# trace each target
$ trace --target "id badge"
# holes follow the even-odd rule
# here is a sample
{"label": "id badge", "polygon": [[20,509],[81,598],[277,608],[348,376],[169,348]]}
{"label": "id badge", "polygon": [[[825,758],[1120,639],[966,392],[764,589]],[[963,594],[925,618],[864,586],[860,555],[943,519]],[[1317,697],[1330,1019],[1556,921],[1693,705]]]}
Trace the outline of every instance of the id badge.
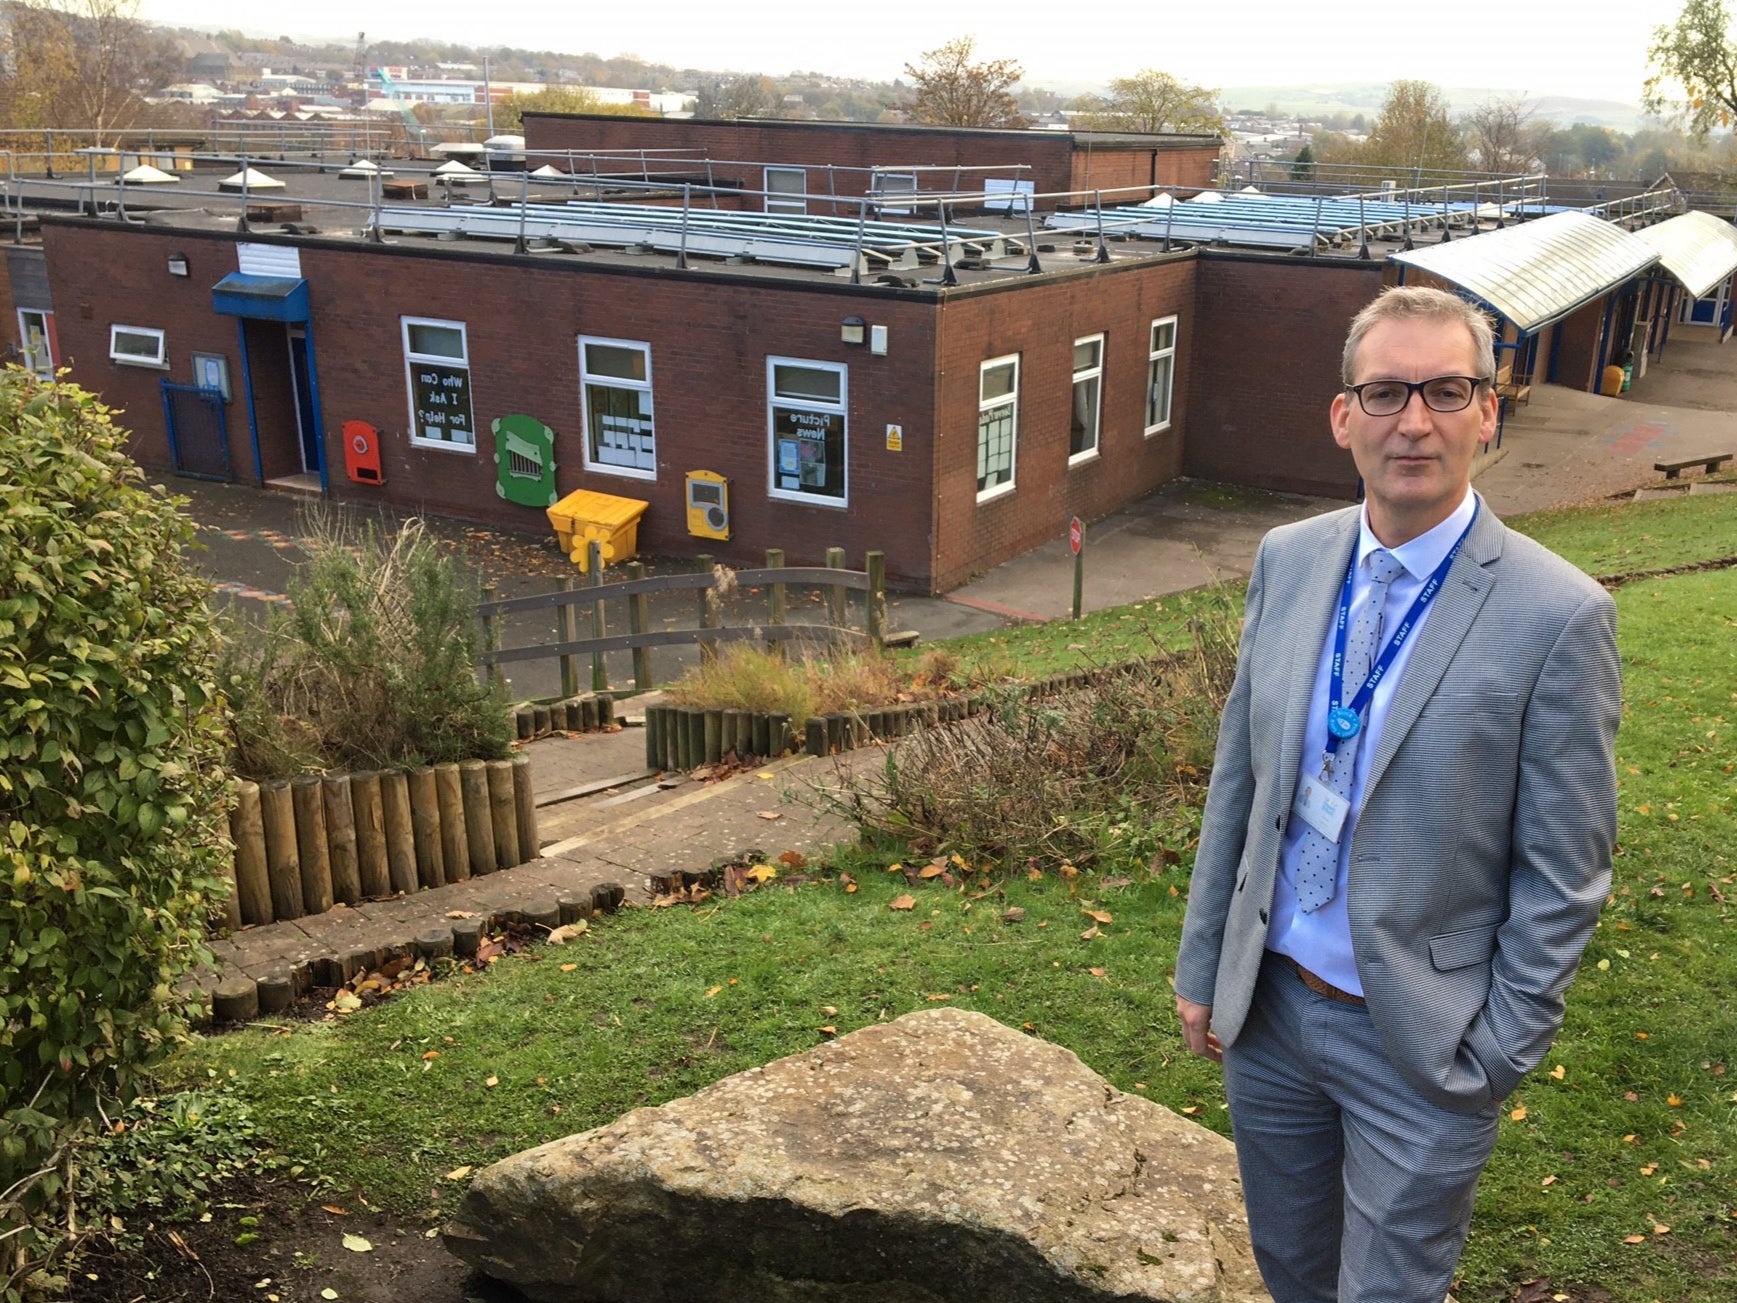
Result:
{"label": "id badge", "polygon": [[1292,812],[1329,841],[1337,844],[1348,813],[1348,801],[1318,777],[1304,777],[1300,784],[1293,802]]}

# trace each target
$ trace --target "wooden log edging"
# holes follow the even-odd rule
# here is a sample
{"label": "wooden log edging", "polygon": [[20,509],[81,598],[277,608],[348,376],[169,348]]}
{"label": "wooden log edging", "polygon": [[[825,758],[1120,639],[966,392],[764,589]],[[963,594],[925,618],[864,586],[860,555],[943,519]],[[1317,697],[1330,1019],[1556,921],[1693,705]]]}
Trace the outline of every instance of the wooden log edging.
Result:
{"label": "wooden log edging", "polygon": [[313,776],[262,783],[241,780],[233,784],[229,824],[233,844],[231,926],[263,925],[321,913],[338,903],[348,904],[434,888],[539,858],[534,796],[529,758],[521,756],[509,762],[448,764],[414,770]]}
{"label": "wooden log edging", "polygon": [[239,971],[217,975],[215,986],[207,987],[206,1015],[220,1023],[241,1023],[263,1014],[279,1013],[320,987],[338,987],[367,972],[399,958],[461,962],[476,955],[482,937],[518,924],[545,930],[617,911],[624,905],[626,890],[620,882],[599,882],[586,889],[558,891],[547,898],[473,918],[439,922],[420,929],[413,938],[389,944],[309,956],[254,975]]}
{"label": "wooden log edging", "polygon": [[[822,757],[902,737],[921,729],[951,724],[991,709],[991,696],[985,693],[970,694],[810,717],[798,736],[789,714],[671,705],[645,708],[646,764],[649,770],[688,770],[732,760],[738,763],[759,762],[798,752]],[[1135,662],[1054,675],[1022,685],[1017,692],[1028,699],[1042,699],[1100,684],[1147,664]]]}
{"label": "wooden log edging", "polygon": [[613,730],[617,727],[614,694],[606,692],[590,692],[548,704],[535,704],[516,708],[514,714],[516,737],[522,741],[533,740],[558,733],[576,733]]}

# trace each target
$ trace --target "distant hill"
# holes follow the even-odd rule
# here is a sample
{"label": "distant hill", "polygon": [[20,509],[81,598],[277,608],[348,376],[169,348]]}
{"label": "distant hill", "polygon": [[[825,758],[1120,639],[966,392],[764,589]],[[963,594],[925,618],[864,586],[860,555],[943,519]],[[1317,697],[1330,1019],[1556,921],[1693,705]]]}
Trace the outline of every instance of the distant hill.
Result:
{"label": "distant hill", "polygon": [[[1226,107],[1259,112],[1274,104],[1282,114],[1313,117],[1336,113],[1373,115],[1378,112],[1387,92],[1387,82],[1325,83],[1310,85],[1260,85],[1225,87],[1220,94]],[[1649,123],[1638,102],[1581,98],[1556,95],[1528,95],[1520,91],[1486,88],[1443,86],[1443,92],[1455,113],[1465,112],[1488,100],[1522,95],[1533,103],[1537,119],[1562,127],[1580,122],[1630,133]]]}

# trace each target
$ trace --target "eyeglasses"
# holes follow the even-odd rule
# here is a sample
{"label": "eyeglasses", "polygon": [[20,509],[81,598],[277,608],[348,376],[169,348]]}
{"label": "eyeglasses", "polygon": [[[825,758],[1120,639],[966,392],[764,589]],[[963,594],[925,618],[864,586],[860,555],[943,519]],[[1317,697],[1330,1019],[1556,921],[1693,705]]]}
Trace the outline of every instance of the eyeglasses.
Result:
{"label": "eyeglasses", "polygon": [[1366,415],[1378,417],[1395,415],[1405,408],[1414,393],[1421,394],[1425,406],[1438,413],[1451,413],[1463,410],[1472,403],[1479,387],[1490,383],[1490,379],[1468,376],[1440,376],[1413,383],[1395,379],[1383,379],[1345,387],[1347,392],[1354,394]]}

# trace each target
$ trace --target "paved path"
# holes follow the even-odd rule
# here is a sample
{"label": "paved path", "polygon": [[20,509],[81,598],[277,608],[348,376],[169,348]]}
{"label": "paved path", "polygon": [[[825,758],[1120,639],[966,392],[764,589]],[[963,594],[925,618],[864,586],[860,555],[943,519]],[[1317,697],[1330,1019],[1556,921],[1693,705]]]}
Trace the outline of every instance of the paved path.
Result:
{"label": "paved path", "polygon": [[[749,850],[814,852],[849,835],[848,826],[800,801],[801,793],[833,776],[835,761],[790,758],[716,782],[660,786],[645,769],[642,731],[631,727],[618,734],[546,739],[529,745],[539,796],[619,778],[607,797],[545,806],[539,812],[543,858],[512,869],[412,896],[339,909],[315,918],[244,929],[216,946],[225,974],[258,977],[313,966],[329,976],[342,958],[399,949],[429,929],[450,925],[449,915],[547,914],[557,893],[616,881],[642,902],[650,874],[701,869]],[[1502,447],[1479,471],[1477,486],[1501,515],[1616,494],[1657,479],[1652,461],[1712,451],[1737,451],[1729,414],[1737,408],[1737,345],[1675,338],[1635,398],[1610,399],[1541,385],[1507,423]],[[1180,481],[1092,526],[1085,605],[1097,609],[1246,575],[1260,536],[1271,526],[1337,505],[1328,501]],[[1063,616],[1071,596],[1071,560],[1061,539],[1002,566],[944,598],[896,597],[892,627],[916,628],[929,640],[1003,625],[1012,619]],[[297,532],[295,503],[230,486],[195,486],[193,509],[211,549],[207,568],[222,582],[267,596],[282,590],[287,540]],[[446,525],[464,533],[479,567],[510,589],[528,591],[562,572],[553,545]],[[873,750],[855,754],[856,763],[874,763]],[[638,715],[644,701],[617,708]]]}

